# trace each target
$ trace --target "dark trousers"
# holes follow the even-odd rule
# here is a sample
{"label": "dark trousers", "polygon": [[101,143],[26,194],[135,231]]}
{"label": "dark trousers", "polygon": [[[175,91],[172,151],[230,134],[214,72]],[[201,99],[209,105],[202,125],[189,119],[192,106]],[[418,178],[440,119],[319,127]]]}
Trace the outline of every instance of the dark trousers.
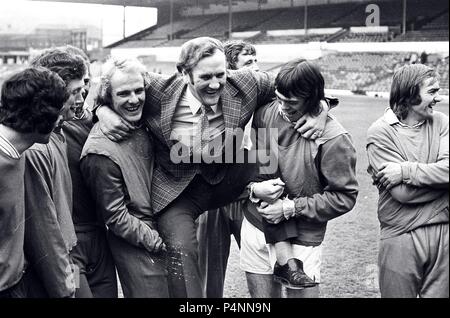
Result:
{"label": "dark trousers", "polygon": [[26,287],[24,283],[23,276],[16,284],[3,291],[0,291],[0,299],[4,299],[23,298],[27,298],[27,294]]}
{"label": "dark trousers", "polygon": [[216,209],[236,200],[245,188],[254,170],[247,164],[234,164],[229,166],[223,181],[213,186],[206,182],[201,175],[196,175],[183,193],[163,210],[158,216],[158,229],[168,249],[168,276],[170,296],[180,298],[194,298],[205,297],[203,290],[203,281],[198,262],[198,243],[196,235],[196,226],[195,221],[200,214],[207,210]]}
{"label": "dark trousers", "polygon": [[[24,285],[26,296],[28,298],[55,298],[55,296],[50,295],[47,291],[43,280],[41,275],[30,265],[26,270],[22,278],[22,281]],[[82,293],[84,295],[89,293],[88,287],[84,284],[77,284],[77,289],[76,292]],[[77,283],[79,282],[76,272],[74,274],[74,278]],[[72,266],[73,264],[73,259],[71,258]]]}
{"label": "dark trousers", "polygon": [[77,231],[77,244],[71,252],[71,256],[74,263],[78,268],[77,269],[79,276],[79,284],[80,288],[77,288],[75,298],[118,298],[118,293],[116,273],[114,262],[106,237],[106,230],[101,228],[93,228],[92,230],[86,231]]}
{"label": "dark trousers", "polygon": [[230,251],[231,239],[232,234],[240,248],[240,234],[243,218],[242,201],[238,200],[216,210],[207,211],[197,219],[198,226],[197,233],[197,237],[199,244],[199,264],[201,273],[205,281],[204,291],[207,298],[222,298],[228,259]]}
{"label": "dark trousers", "polygon": [[108,234],[108,240],[116,266],[123,292],[125,298],[166,298],[169,296],[168,289],[165,252],[151,253],[142,247],[138,247],[131,244],[109,231]]}

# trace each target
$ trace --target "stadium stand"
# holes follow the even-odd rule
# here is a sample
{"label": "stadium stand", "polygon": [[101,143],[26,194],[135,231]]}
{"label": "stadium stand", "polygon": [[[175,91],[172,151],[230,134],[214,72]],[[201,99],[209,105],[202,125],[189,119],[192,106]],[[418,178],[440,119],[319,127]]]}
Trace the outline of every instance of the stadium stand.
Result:
{"label": "stadium stand", "polygon": [[[333,35],[313,35],[303,36],[299,35],[275,36],[266,35],[266,31],[275,30],[304,29],[304,6],[273,9],[236,12],[232,15],[233,32],[261,31],[260,35],[246,39],[256,44],[279,43],[303,43],[313,41],[342,42],[378,42],[401,41],[448,41],[448,2],[439,0],[408,0],[407,11],[407,34],[400,34],[400,28],[402,24],[402,1],[377,0],[354,3],[339,3],[309,6],[307,24],[308,28],[322,28],[339,27],[344,29]],[[168,24],[152,27],[126,39],[108,47],[139,47],[178,46],[185,40],[200,36],[212,36],[223,40],[228,38],[228,13],[217,13],[216,14],[187,16],[175,20],[172,26]],[[355,33],[350,31],[351,27],[365,26],[367,14],[365,10],[368,4],[376,4],[380,9],[380,25],[389,27],[389,32],[377,32]],[[171,42],[170,35],[173,30]]]}
{"label": "stadium stand", "polygon": [[[267,10],[263,11],[236,12],[232,16],[233,31],[259,30],[262,23],[266,20],[279,13],[279,10]],[[221,14],[215,16],[213,20],[196,29],[181,36],[183,38],[191,38],[201,36],[210,36],[223,37],[228,31],[228,20],[229,18],[227,14]]]}
{"label": "stadium stand", "polygon": [[405,61],[406,53],[362,53],[354,52],[352,53],[338,53],[328,55],[316,61],[321,68],[323,74],[325,79],[326,87],[333,89],[349,89],[353,91],[359,91],[364,90],[369,86],[392,75],[396,67]]}
{"label": "stadium stand", "polygon": [[311,34],[306,36],[305,35],[291,36],[273,36],[263,35],[255,39],[250,39],[251,43],[264,44],[284,44],[312,42],[319,42],[326,41],[331,35],[317,34]]}
{"label": "stadium stand", "polygon": [[[374,91],[375,92],[386,92],[390,91],[393,72],[398,68],[410,62],[409,57],[412,53],[397,53],[393,52],[389,53],[338,53],[328,55],[316,61],[320,66],[324,75],[327,89],[349,89],[353,91],[360,92]],[[449,63],[448,56],[443,59],[436,55],[430,55],[426,64],[436,69],[440,76],[441,95],[449,95]]]}
{"label": "stadium stand", "polygon": [[434,19],[424,24],[420,30],[413,30],[406,33],[395,38],[394,41],[449,41],[448,28],[448,24],[449,18],[448,9],[447,7],[447,11],[442,12]]}
{"label": "stadium stand", "polygon": [[339,38],[336,42],[387,42],[391,41],[394,37],[394,32],[390,31],[390,32],[358,33],[354,33],[350,32],[348,33],[343,37]]}
{"label": "stadium stand", "polygon": [[[372,43],[406,41],[448,41],[448,1],[438,0],[407,0],[407,34],[400,34],[402,23],[402,0],[370,0],[348,3],[331,3],[308,6],[307,35],[304,34],[304,16],[305,10],[304,6],[283,7],[260,10],[232,12],[232,35],[255,44],[293,44],[311,42],[367,42]],[[373,53],[353,52],[351,53],[332,53],[317,60],[323,71],[327,88],[350,90],[360,92],[366,91],[383,92],[389,91],[392,75],[395,69],[407,63],[413,62],[412,55],[418,59],[420,52],[407,52]],[[228,13],[221,11],[208,14],[176,17],[173,25],[165,24],[150,27],[113,44],[107,47],[114,48],[179,47],[187,40],[199,36],[211,36],[223,40],[228,39]],[[449,67],[448,56],[444,59],[430,56],[427,63],[436,68],[441,77],[442,94],[449,95]],[[139,57],[151,72],[172,74],[176,71],[174,62],[155,62],[155,58],[150,56]],[[365,10],[368,4],[377,4],[380,9],[380,27],[365,28],[367,14]],[[259,63],[262,70],[278,72],[280,63]],[[0,65],[0,80],[12,71],[10,65]],[[426,48],[418,47],[418,50]]]}

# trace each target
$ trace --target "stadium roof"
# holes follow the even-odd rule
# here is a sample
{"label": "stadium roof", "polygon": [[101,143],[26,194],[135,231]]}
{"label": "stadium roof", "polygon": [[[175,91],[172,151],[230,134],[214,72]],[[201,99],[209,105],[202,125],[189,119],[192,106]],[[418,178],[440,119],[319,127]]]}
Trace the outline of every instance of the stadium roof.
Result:
{"label": "stadium roof", "polygon": [[[46,0],[44,1],[63,2],[87,3],[94,4],[115,5],[128,6],[153,7],[158,7],[162,5],[167,5],[169,2],[169,0]],[[215,4],[219,3],[228,4],[230,0],[172,0],[174,4],[188,5]],[[233,3],[240,2],[247,2],[251,1],[256,2],[259,0],[232,0]],[[33,1],[43,1],[41,0],[30,0]],[[313,2],[315,0],[309,0]]]}

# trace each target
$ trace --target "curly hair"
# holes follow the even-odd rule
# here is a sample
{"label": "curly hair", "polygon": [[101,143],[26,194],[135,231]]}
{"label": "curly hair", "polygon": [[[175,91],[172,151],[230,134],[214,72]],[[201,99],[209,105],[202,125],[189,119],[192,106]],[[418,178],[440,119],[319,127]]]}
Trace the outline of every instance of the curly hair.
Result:
{"label": "curly hair", "polygon": [[36,133],[47,134],[51,132],[59,116],[60,111],[68,97],[66,90],[66,85],[59,75],[45,68],[39,67],[35,67],[26,69],[12,76],[3,83],[1,91],[0,112],[0,123],[22,133]]}
{"label": "curly hair", "polygon": [[34,58],[31,62],[31,66],[39,66],[47,68],[56,73],[64,80],[66,84],[72,80],[81,80],[87,72],[87,67],[85,62],[80,56],[72,54],[66,51],[59,49],[51,49],[45,51],[39,55]]}
{"label": "curly hair", "polygon": [[182,73],[184,70],[187,74],[191,74],[192,69],[199,63],[199,61],[206,57],[211,56],[218,50],[224,53],[224,50],[222,42],[214,38],[208,37],[200,37],[192,39],[186,42],[182,45],[181,50],[180,56],[176,66],[179,73]]}
{"label": "curly hair", "polygon": [[80,56],[85,62],[85,63],[89,64],[90,62],[88,55],[81,49],[72,45],[67,44],[67,45],[59,47],[57,47],[57,49],[75,55]]}
{"label": "curly hair", "polygon": [[149,80],[148,73],[144,65],[136,59],[127,59],[111,57],[102,65],[102,74],[100,78],[100,83],[98,89],[96,100],[96,104],[103,105],[112,106],[112,96],[111,79],[117,70],[127,73],[128,72],[136,72],[142,75],[144,83],[145,90],[149,84]]}
{"label": "curly hair", "polygon": [[405,119],[408,115],[411,106],[417,105],[421,103],[420,90],[422,83],[429,78],[434,78],[438,79],[439,77],[434,69],[422,64],[414,64],[410,65],[406,65],[395,71],[391,87],[389,105],[399,119]]}
{"label": "curly hair", "polygon": [[226,57],[227,63],[227,68],[230,69],[235,70],[237,69],[236,64],[237,63],[239,54],[243,51],[246,51],[247,54],[252,55],[256,55],[256,51],[255,47],[251,44],[241,40],[233,40],[226,42],[224,45],[224,52]]}
{"label": "curly hair", "polygon": [[276,89],[282,94],[287,97],[299,97],[306,100],[305,111],[307,114],[317,115],[321,110],[320,100],[325,99],[324,86],[324,79],[318,66],[311,62],[304,59],[298,58],[288,62],[282,66],[275,80]]}

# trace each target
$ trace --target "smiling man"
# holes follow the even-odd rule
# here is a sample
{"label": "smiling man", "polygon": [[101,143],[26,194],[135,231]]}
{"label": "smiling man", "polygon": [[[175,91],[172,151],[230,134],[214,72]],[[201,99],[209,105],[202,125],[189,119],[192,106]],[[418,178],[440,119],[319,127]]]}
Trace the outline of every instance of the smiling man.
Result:
{"label": "smiling man", "polygon": [[381,227],[379,257],[379,282],[382,297],[449,297],[449,273],[449,198],[448,194],[449,182],[449,120],[447,116],[433,109],[436,104],[441,101],[438,76],[434,70],[422,64],[403,66],[394,74],[390,97],[390,107],[368,130],[367,150],[369,161],[369,171],[376,181],[379,192],[378,215]]}
{"label": "smiling man", "polygon": [[145,98],[146,74],[145,67],[136,60],[111,58],[104,64],[97,101],[109,106],[124,120],[135,127],[132,135],[126,140],[115,142],[107,138],[101,131],[98,122],[92,129],[83,149],[80,165],[83,176],[95,202],[97,213],[107,227],[107,238],[115,263],[125,297],[151,298],[168,296],[167,273],[165,267],[165,254],[159,253],[163,248],[162,240],[155,229],[154,214],[151,205],[152,181],[154,158],[153,143],[141,121]]}
{"label": "smiling man", "polygon": [[233,70],[237,70],[246,67],[258,71],[259,69],[257,62],[256,51],[255,47],[250,43],[239,40],[233,40],[225,43],[224,46],[224,50],[227,60],[227,68]]}

